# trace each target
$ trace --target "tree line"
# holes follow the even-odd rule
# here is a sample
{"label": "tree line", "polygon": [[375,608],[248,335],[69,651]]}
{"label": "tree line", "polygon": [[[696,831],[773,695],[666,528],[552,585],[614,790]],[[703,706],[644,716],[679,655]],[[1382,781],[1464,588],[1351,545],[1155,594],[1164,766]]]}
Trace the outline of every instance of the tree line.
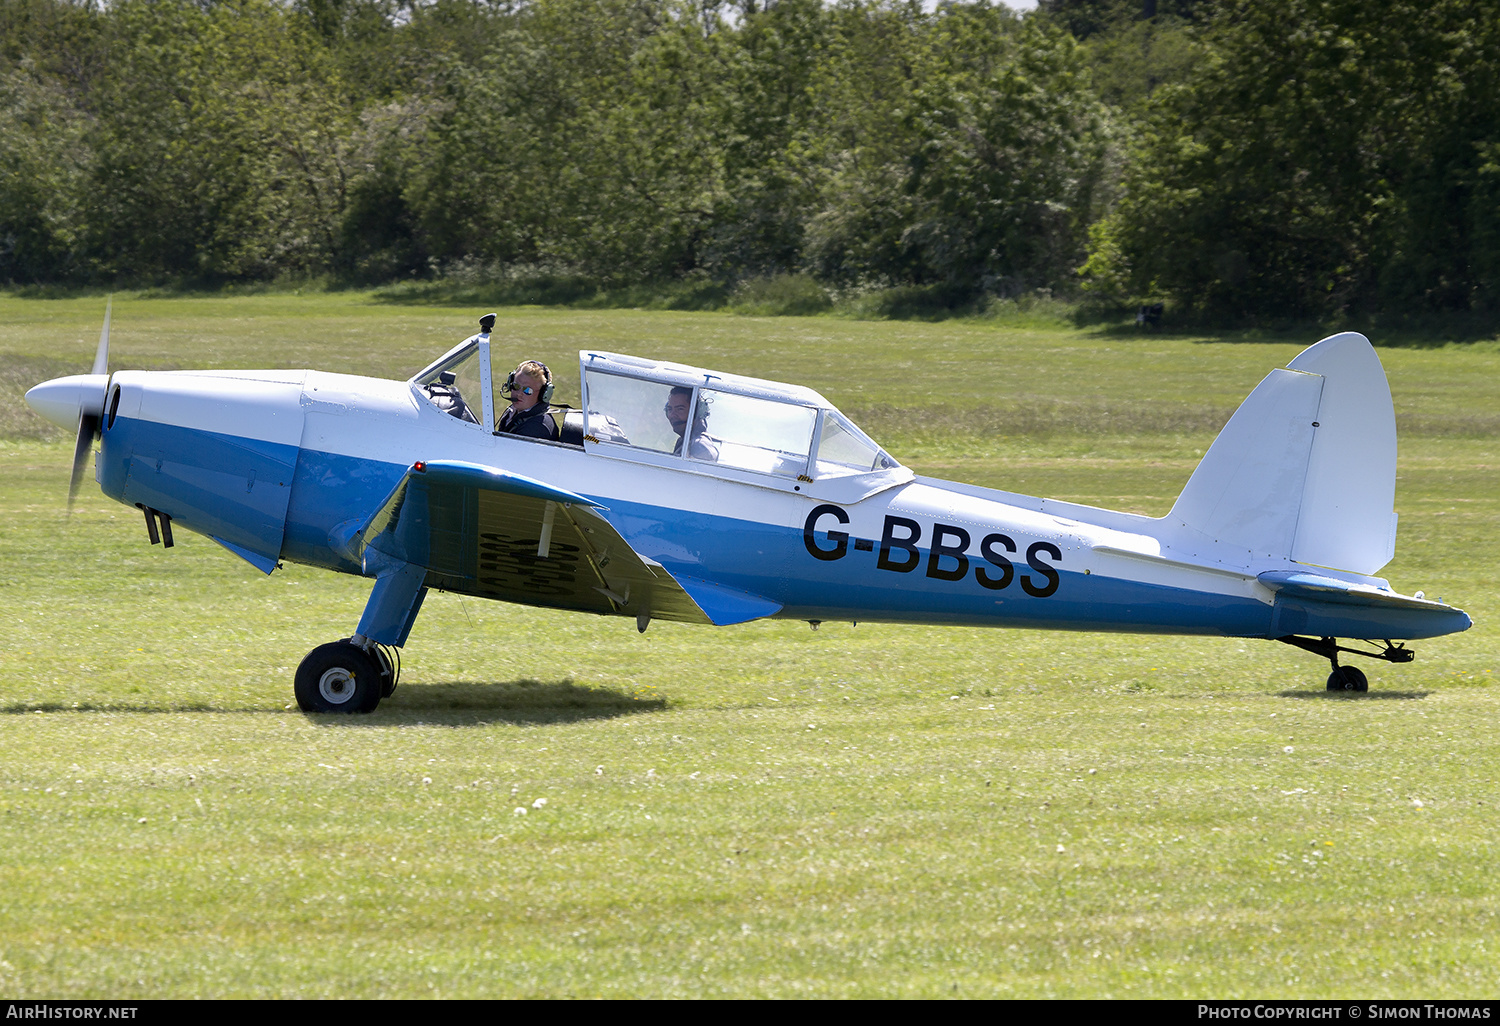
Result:
{"label": "tree line", "polygon": [[672,281],[724,283],[800,274],[832,289],[917,287],[950,307],[1046,289],[1117,304],[1164,300],[1211,317],[1325,316],[1392,309],[1491,310],[1500,296],[1500,7],[1464,0],[1049,0],[1024,17],[993,3],[840,0],[0,0],[0,280],[15,283],[212,283],[318,277],[363,284],[448,275],[573,275],[605,287]]}

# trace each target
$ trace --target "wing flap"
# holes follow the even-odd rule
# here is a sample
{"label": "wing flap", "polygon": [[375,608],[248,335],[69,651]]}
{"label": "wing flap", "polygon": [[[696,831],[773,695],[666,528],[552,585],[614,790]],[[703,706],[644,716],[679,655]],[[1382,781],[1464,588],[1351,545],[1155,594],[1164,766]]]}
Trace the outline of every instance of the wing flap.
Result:
{"label": "wing flap", "polygon": [[686,576],[675,578],[686,592],[715,625],[722,626],[746,622],[771,616],[781,611],[783,605],[761,596]]}

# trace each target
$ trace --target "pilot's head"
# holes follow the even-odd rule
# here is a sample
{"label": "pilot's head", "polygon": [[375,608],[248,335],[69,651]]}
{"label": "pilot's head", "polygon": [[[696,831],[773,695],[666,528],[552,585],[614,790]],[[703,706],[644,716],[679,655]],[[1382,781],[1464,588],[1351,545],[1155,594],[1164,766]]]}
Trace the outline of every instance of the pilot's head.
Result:
{"label": "pilot's head", "polygon": [[686,428],[693,390],[689,387],[679,386],[672,388],[664,408],[665,413],[673,430],[677,435],[682,436]]}
{"label": "pilot's head", "polygon": [[551,384],[550,370],[537,361],[524,361],[510,376],[506,384],[511,406],[518,412],[523,412],[532,408],[542,401],[546,386]]}

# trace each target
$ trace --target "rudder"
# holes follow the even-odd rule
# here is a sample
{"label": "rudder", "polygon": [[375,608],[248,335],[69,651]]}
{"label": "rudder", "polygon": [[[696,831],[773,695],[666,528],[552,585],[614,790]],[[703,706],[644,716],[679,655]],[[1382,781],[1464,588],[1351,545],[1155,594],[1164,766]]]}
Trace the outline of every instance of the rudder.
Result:
{"label": "rudder", "polygon": [[1287,558],[1312,565],[1372,574],[1386,564],[1394,553],[1395,517],[1393,510],[1396,457],[1394,413],[1386,377],[1374,349],[1364,336],[1353,332],[1331,336],[1302,351],[1285,369],[1272,371],[1236,411],[1200,463],[1167,518],[1178,531],[1177,543],[1195,549],[1209,544],[1247,550],[1249,558]]}

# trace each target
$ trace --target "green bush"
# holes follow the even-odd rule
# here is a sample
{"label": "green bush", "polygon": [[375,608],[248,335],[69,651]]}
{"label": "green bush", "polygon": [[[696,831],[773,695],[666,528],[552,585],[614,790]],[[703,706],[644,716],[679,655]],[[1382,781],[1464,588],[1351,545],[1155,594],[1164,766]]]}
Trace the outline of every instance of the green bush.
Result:
{"label": "green bush", "polygon": [[754,316],[812,315],[827,310],[833,305],[827,291],[813,278],[804,274],[780,274],[767,277],[751,278],[741,283],[733,292],[729,306],[735,313]]}

